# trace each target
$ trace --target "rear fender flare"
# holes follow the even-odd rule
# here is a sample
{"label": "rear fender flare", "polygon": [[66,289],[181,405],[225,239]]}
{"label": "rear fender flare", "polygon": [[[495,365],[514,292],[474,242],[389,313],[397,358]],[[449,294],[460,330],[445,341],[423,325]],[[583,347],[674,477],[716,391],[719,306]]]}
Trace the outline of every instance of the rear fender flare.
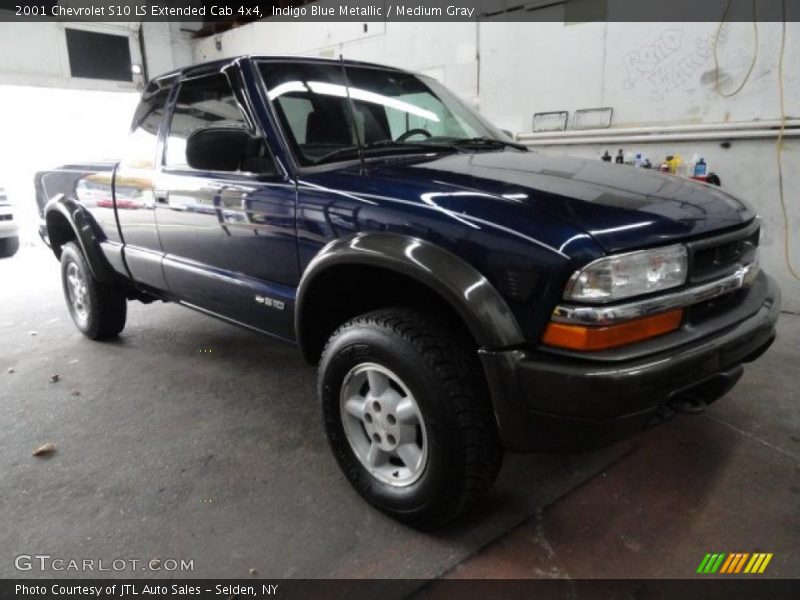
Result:
{"label": "rear fender flare", "polygon": [[57,258],[60,258],[61,248],[54,239],[51,229],[52,217],[57,214],[63,217],[69,225],[94,277],[101,281],[111,282],[117,280],[118,276],[103,254],[100,243],[105,238],[90,213],[77,201],[60,193],[45,204],[44,213],[50,246]]}

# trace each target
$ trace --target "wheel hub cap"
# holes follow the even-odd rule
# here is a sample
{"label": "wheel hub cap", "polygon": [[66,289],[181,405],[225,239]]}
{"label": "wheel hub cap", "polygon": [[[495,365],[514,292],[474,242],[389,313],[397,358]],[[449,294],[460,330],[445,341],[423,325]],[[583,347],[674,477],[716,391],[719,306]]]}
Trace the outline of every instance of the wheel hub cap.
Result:
{"label": "wheel hub cap", "polygon": [[407,486],[417,481],[424,471],[427,461],[428,449],[424,422],[415,398],[399,377],[389,369],[375,363],[363,363],[353,368],[345,377],[340,396],[340,411],[345,433],[356,456],[365,468],[380,481],[395,486]]}
{"label": "wheel hub cap", "polygon": [[77,317],[83,321],[88,318],[87,293],[86,281],[78,265],[73,262],[68,265],[66,279],[67,277],[67,289],[71,305]]}

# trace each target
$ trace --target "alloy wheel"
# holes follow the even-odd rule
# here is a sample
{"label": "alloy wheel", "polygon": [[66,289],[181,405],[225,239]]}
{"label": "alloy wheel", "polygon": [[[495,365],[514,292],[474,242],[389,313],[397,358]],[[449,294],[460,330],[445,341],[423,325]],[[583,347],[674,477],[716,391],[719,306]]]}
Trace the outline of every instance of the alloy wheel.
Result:
{"label": "alloy wheel", "polygon": [[398,487],[410,486],[421,477],[427,464],[428,448],[424,420],[415,398],[403,381],[391,370],[376,363],[362,363],[351,369],[343,381],[340,397],[340,411],[345,433],[352,449],[361,464],[376,478],[384,483]]}

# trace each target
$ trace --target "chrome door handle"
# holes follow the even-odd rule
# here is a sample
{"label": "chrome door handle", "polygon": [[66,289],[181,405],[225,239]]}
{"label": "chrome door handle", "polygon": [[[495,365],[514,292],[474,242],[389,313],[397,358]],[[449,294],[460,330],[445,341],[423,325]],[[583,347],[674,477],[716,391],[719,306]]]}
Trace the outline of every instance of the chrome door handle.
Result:
{"label": "chrome door handle", "polygon": [[164,190],[154,190],[154,196],[156,204],[169,205],[169,192]]}

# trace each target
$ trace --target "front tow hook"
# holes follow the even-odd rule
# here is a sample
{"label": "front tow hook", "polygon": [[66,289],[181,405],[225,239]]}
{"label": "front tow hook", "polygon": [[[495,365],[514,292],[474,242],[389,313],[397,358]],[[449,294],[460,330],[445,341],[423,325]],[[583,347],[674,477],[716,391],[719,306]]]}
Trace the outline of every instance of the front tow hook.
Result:
{"label": "front tow hook", "polygon": [[700,414],[707,408],[708,404],[704,401],[697,398],[687,397],[679,397],[670,401],[669,405],[672,410],[678,413],[693,414]]}

